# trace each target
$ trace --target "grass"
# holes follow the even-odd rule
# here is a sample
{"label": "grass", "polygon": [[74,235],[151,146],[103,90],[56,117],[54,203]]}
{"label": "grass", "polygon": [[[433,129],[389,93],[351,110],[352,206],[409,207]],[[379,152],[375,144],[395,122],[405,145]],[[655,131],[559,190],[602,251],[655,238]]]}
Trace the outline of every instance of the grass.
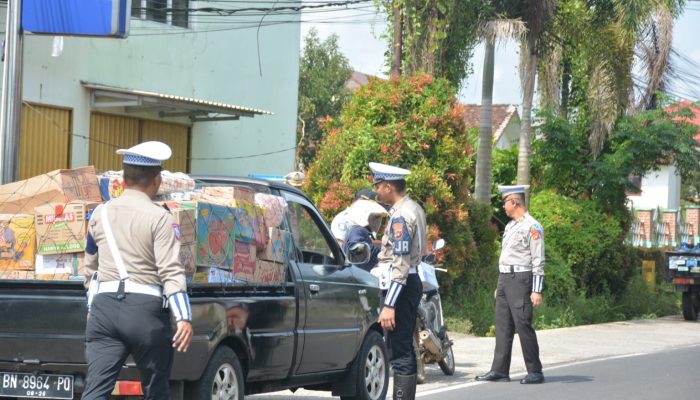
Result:
{"label": "grass", "polygon": [[[548,301],[545,291],[543,304],[534,311],[533,324],[539,330],[635,319],[651,319],[680,313],[680,295],[675,293],[671,284],[663,283],[650,290],[639,275],[629,281],[625,291],[617,296],[602,294],[590,297],[579,294],[573,295],[564,301]],[[482,336],[492,336],[494,329],[494,305],[492,289],[484,290],[474,292],[475,296],[469,299],[464,296],[452,296],[443,304],[448,330]]]}

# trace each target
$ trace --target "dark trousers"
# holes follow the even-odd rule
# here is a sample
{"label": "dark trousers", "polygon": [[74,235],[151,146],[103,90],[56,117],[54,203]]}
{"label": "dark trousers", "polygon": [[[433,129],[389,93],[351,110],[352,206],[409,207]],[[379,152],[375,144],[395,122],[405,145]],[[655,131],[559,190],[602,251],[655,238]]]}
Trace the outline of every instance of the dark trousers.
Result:
{"label": "dark trousers", "polygon": [[406,285],[401,291],[395,305],[395,329],[387,332],[386,339],[389,352],[390,362],[395,374],[404,375],[415,375],[417,371],[415,350],[413,344],[413,337],[417,315],[417,310],[422,294],[422,284],[418,274],[409,274],[407,280]]}
{"label": "dark trousers", "polygon": [[164,309],[162,299],[150,295],[127,293],[124,299],[118,300],[115,293],[103,293],[96,296],[92,304],[90,315],[86,329],[86,356],[88,363],[88,370],[86,386],[82,400],[106,400],[110,398],[120,371],[129,354],[132,355],[140,371],[144,399],[170,399],[169,379],[173,356],[172,341],[172,332],[168,311]]}
{"label": "dark trousers", "polygon": [[542,365],[539,358],[539,347],[535,331],[532,325],[532,315],[533,307],[530,298],[532,286],[532,272],[519,272],[517,273],[501,273],[498,278],[496,301],[496,345],[493,363],[490,370],[509,375],[511,361],[512,347],[515,332],[517,331],[519,337],[526,366],[528,373],[542,372]]}

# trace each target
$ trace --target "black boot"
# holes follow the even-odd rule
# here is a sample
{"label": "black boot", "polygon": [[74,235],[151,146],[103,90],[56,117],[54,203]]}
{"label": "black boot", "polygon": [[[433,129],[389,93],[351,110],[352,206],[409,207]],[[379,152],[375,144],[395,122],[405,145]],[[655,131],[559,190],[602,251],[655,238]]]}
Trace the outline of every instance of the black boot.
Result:
{"label": "black boot", "polygon": [[395,374],[394,377],[393,396],[393,400],[415,400],[416,386],[416,375],[401,375]]}

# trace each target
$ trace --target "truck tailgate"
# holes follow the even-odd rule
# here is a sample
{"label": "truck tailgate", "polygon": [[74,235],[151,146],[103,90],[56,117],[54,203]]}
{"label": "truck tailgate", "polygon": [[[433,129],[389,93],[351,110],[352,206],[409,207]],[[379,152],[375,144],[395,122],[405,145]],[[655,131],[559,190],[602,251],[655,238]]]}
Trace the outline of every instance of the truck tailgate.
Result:
{"label": "truck tailgate", "polygon": [[61,281],[0,281],[0,362],[15,362],[31,364],[62,363],[84,363],[84,336],[87,312],[84,288],[81,282]]}

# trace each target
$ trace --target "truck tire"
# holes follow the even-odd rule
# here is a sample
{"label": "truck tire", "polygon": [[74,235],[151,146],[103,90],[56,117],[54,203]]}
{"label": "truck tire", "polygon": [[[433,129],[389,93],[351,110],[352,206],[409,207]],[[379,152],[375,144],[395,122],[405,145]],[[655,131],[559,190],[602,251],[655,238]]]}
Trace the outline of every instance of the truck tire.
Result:
{"label": "truck tire", "polygon": [[216,349],[200,379],[198,381],[190,383],[186,388],[186,394],[185,398],[189,400],[244,400],[244,384],[242,368],[238,359],[233,350],[228,347],[222,346]]}
{"label": "truck tire", "polygon": [[341,400],[381,400],[385,399],[388,391],[389,377],[389,365],[387,354],[386,345],[381,335],[374,330],[370,330],[365,339],[356,359],[353,367],[356,371],[357,387],[355,396],[341,396]]}
{"label": "truck tire", "polygon": [[683,316],[685,320],[693,321],[697,321],[700,308],[700,295],[697,291],[690,287],[688,290],[682,293],[682,302]]}

